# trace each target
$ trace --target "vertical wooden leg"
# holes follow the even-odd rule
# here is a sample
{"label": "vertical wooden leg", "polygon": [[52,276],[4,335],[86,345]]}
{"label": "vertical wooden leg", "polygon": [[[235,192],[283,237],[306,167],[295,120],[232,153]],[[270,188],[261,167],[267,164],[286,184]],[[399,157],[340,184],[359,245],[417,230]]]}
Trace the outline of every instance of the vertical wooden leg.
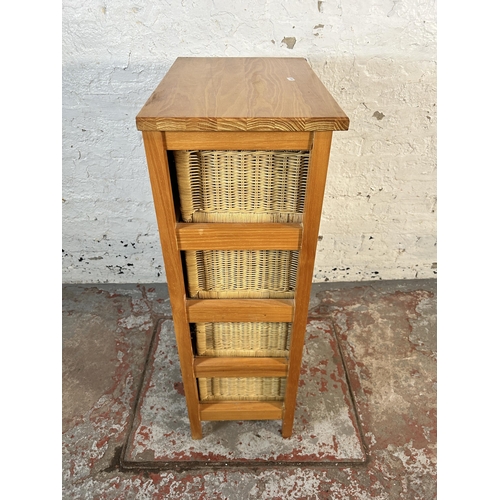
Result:
{"label": "vertical wooden leg", "polygon": [[194,359],[189,326],[186,309],[186,295],[181,256],[178,246],[175,232],[176,216],[164,136],[164,132],[148,131],[143,131],[143,137],[158,225],[159,232],[167,278],[175,332],[190,424],[193,439],[202,439],[202,430],[200,416],[198,392],[194,370]]}
{"label": "vertical wooden leg", "polygon": [[284,404],[282,437],[290,437],[292,433],[297,391],[300,373],[303,347],[307,320],[309,300],[313,273],[318,234],[320,223],[332,135],[331,131],[315,132],[312,146],[307,185],[303,219],[303,231],[302,244],[299,255],[292,334],[290,349],[289,366]]}

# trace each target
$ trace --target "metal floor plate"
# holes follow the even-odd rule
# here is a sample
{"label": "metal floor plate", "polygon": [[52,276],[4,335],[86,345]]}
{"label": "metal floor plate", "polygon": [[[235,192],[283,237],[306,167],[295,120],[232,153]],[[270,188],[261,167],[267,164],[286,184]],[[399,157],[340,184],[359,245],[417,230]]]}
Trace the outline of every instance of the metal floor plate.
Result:
{"label": "metal floor plate", "polygon": [[170,468],[174,467],[270,465],[274,463],[296,465],[302,463],[321,465],[339,463],[363,463],[367,458],[341,355],[332,323],[322,318],[308,321],[292,438],[282,439],[280,431],[282,421],[243,421],[203,422],[203,439],[194,441],[191,437],[172,321],[166,318],[160,322],[152,344],[131,428],[122,457],[122,466],[126,468]]}

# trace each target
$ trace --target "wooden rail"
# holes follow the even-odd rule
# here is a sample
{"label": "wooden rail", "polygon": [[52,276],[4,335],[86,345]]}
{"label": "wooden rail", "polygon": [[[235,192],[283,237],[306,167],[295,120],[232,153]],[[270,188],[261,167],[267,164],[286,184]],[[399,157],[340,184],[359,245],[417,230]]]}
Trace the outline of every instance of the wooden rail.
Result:
{"label": "wooden rail", "polygon": [[194,368],[195,376],[204,378],[219,377],[223,378],[232,377],[286,377],[288,370],[288,360],[284,358],[256,357],[196,357],[194,360]]}
{"label": "wooden rail", "polygon": [[200,415],[202,421],[255,420],[276,420],[282,418],[283,408],[282,402],[216,402],[212,403],[204,403],[200,404]]}
{"label": "wooden rail", "polygon": [[293,319],[294,303],[294,299],[188,299],[186,302],[187,316],[190,323],[205,322],[291,322]]}
{"label": "wooden rail", "polygon": [[191,149],[214,150],[242,149],[267,150],[309,150],[312,142],[312,132],[195,132],[169,131],[165,132],[167,147],[170,150],[187,150]]}
{"label": "wooden rail", "polygon": [[302,230],[302,224],[284,223],[176,223],[176,234],[180,250],[296,250],[300,249]]}

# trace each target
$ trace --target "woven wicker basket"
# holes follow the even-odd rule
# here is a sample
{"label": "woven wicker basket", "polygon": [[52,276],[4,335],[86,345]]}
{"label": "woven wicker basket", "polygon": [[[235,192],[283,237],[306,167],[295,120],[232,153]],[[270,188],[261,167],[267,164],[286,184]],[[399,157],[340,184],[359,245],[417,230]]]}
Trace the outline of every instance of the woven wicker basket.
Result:
{"label": "woven wicker basket", "polygon": [[[186,222],[301,222],[305,195],[309,157],[309,151],[174,151],[182,218]],[[296,251],[267,250],[255,251],[212,251],[185,251],[189,296],[195,298],[294,298],[298,256]],[[288,356],[291,325],[287,323],[196,323],[197,354],[209,356]],[[284,396],[285,378],[235,378],[221,379],[198,379],[201,400],[281,400]]]}
{"label": "woven wicker basket", "polygon": [[270,323],[258,322],[250,323],[234,322],[232,323],[197,323],[196,328],[196,340],[197,354],[203,356],[219,356],[232,357],[236,356],[263,357],[283,357],[288,355],[290,341],[291,323]]}
{"label": "woven wicker basket", "polygon": [[286,378],[280,378],[265,377],[261,378],[202,378],[198,379],[198,384],[201,401],[220,401],[243,400],[255,401],[268,400],[283,400],[286,386]]}
{"label": "woven wicker basket", "polygon": [[185,253],[188,276],[188,286],[190,298],[293,298],[298,260],[298,251],[247,251],[243,250],[227,251],[211,250],[213,251],[189,251]]}

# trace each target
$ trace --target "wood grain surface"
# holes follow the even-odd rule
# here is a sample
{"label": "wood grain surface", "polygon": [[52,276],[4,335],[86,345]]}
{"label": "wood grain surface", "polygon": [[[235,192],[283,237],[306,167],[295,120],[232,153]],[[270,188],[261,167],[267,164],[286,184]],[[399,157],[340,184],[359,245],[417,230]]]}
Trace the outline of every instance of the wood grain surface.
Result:
{"label": "wood grain surface", "polygon": [[250,132],[226,131],[218,132],[191,132],[165,131],[167,148],[171,150],[232,150],[309,150],[312,145],[312,132]]}
{"label": "wood grain surface", "polygon": [[151,185],[167,279],[175,332],[190,424],[193,439],[202,439],[202,431],[198,403],[199,399],[196,379],[194,374],[193,359],[194,355],[191,341],[191,337],[185,304],[186,293],[180,252],[178,248],[176,239],[170,236],[175,234],[176,218],[176,210],[173,200],[171,182],[164,138],[164,134],[160,132],[143,132],[143,137],[150,177]]}
{"label": "wood grain surface", "polygon": [[186,301],[188,321],[192,323],[215,322],[291,322],[293,319],[294,301],[291,299],[189,299]]}
{"label": "wood grain surface", "polygon": [[177,131],[290,131],[347,130],[349,125],[348,118],[313,71],[304,58],[267,58],[263,57],[249,58],[226,58],[182,57],[177,59],[137,116],[136,121],[138,130]]}
{"label": "wood grain surface", "polygon": [[282,402],[250,401],[244,402],[224,402],[204,403],[200,404],[200,413],[202,421],[217,421],[240,420],[274,420],[282,418]]}
{"label": "wood grain surface", "polygon": [[284,358],[258,357],[195,357],[194,364],[194,368],[196,377],[202,377],[206,378],[217,377],[225,378],[230,377],[286,377],[288,369],[288,360]]}
{"label": "wood grain surface", "polygon": [[257,224],[239,223],[176,223],[176,234],[180,250],[296,250],[300,248],[302,229],[301,224],[285,223],[261,223]]}
{"label": "wood grain surface", "polygon": [[315,132],[311,156],[304,211],[302,244],[299,256],[294,314],[289,359],[289,371],[284,404],[282,436],[286,438],[291,436],[293,427],[295,407],[300,374],[310,295],[321,215],[332,135],[331,131]]}

